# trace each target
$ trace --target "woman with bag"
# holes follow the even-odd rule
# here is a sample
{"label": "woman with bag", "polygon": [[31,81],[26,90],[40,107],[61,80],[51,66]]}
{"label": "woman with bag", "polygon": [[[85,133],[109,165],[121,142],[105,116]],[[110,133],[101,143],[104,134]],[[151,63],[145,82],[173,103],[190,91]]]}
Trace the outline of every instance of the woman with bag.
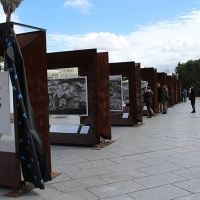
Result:
{"label": "woman with bag", "polygon": [[150,106],[151,106],[153,93],[151,90],[151,87],[149,86],[147,86],[147,90],[143,93],[144,101],[146,104],[148,114],[148,118],[152,118],[153,112],[152,114],[152,110]]}
{"label": "woman with bag", "polygon": [[169,94],[168,88],[165,84],[163,87],[163,90],[161,96],[161,100],[163,107],[163,113],[161,114],[167,114],[167,104],[169,99],[169,95],[168,92]]}

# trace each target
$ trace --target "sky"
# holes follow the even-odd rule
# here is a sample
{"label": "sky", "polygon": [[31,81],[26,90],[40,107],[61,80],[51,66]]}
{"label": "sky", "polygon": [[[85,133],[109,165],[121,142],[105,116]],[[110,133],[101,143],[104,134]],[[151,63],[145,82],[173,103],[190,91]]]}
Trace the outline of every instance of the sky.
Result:
{"label": "sky", "polygon": [[[179,62],[184,63],[190,60],[200,59],[200,0],[31,0],[24,0],[12,15],[12,21],[41,28],[46,30],[47,40],[47,52],[53,52],[68,51],[88,49],[97,49],[97,52],[108,52],[110,63],[117,62],[123,62],[134,61],[141,64],[141,67],[156,67],[158,72],[163,72],[172,73]],[[0,23],[4,23],[6,18],[2,6],[0,8]],[[15,26],[15,33],[27,32],[24,28]]]}

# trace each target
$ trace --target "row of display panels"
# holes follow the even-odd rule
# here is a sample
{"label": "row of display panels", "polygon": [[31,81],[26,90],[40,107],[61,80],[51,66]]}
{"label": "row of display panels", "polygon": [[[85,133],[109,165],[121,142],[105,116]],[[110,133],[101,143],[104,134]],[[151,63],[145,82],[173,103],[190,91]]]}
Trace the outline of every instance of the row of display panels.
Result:
{"label": "row of display panels", "polygon": [[[88,95],[87,76],[82,77],[70,78],[52,78],[48,79],[48,85],[49,107],[49,115],[75,115],[88,116]],[[9,92],[9,76],[8,72],[0,72],[0,127],[2,127],[0,132],[4,135],[11,135],[10,120],[10,102],[14,100],[10,97]],[[110,111],[122,111],[124,104],[129,102],[129,86],[128,81],[122,81],[122,75],[115,76],[109,76],[110,88]],[[147,85],[147,81],[141,81],[141,88],[142,94],[146,89]]]}
{"label": "row of display panels", "polygon": [[[48,79],[48,84],[49,106],[49,115],[66,115],[75,114],[84,116],[88,116],[88,102],[87,81],[87,77],[79,77],[75,78],[68,78]],[[110,111],[123,111],[123,106],[125,102],[129,102],[129,87],[128,82],[123,82],[121,74],[116,76],[109,76],[110,90]],[[141,85],[141,89],[142,93],[146,90],[147,85],[147,81],[142,81]]]}

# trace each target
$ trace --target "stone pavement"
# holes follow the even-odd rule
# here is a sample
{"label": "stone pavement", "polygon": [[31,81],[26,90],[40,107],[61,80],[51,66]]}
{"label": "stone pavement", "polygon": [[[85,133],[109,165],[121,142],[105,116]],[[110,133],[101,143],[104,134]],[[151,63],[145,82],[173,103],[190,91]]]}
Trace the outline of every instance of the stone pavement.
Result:
{"label": "stone pavement", "polygon": [[[52,172],[61,172],[62,174],[51,181],[45,184],[46,190],[35,189],[17,199],[42,200],[119,200],[191,200],[200,200],[200,125],[199,121],[200,117],[200,100],[197,100],[196,105],[198,113],[192,114],[190,102],[177,104],[173,108],[169,108],[167,116],[161,114],[151,119],[144,117],[144,125],[137,127],[112,127],[112,139],[117,141],[99,150],[94,150],[90,147],[57,146],[51,145],[52,161]],[[65,120],[67,124],[73,123],[78,124],[78,117],[70,116],[66,118],[50,118],[50,122],[56,124],[56,123],[63,124]],[[11,191],[11,189],[0,187],[0,200],[9,199],[4,194]],[[4,136],[2,143],[9,144],[9,138]],[[11,144],[8,148],[12,148]]]}

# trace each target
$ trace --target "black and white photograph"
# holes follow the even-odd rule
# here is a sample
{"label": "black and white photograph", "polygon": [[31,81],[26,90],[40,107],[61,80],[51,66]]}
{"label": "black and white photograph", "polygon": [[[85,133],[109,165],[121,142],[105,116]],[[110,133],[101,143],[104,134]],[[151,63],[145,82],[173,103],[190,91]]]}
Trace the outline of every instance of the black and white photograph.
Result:
{"label": "black and white photograph", "polygon": [[143,93],[147,90],[148,82],[146,81],[141,81],[141,89],[142,99],[142,103],[143,101]]}
{"label": "black and white photograph", "polygon": [[123,107],[123,100],[122,83],[122,76],[120,75],[116,76],[109,76],[110,90],[110,110],[113,111],[122,111]]}
{"label": "black and white photograph", "polygon": [[48,79],[48,85],[49,105],[49,114],[52,115],[70,115],[70,114],[74,115],[78,115],[87,116],[88,114],[88,106],[87,85],[87,77],[79,77],[77,78],[72,78],[52,79]]}
{"label": "black and white photograph", "polygon": [[122,82],[123,96],[123,101],[127,103],[129,102],[129,82],[128,81],[124,81]]}

